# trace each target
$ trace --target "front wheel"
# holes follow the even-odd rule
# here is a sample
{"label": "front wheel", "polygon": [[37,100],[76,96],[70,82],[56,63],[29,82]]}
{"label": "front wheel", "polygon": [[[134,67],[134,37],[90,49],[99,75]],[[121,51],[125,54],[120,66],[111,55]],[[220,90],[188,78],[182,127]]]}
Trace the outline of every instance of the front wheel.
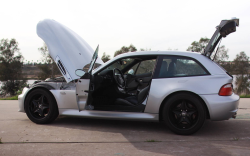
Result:
{"label": "front wheel", "polygon": [[34,89],[28,94],[24,105],[25,111],[29,119],[35,123],[40,124],[44,124],[49,123],[55,120],[57,117],[59,113],[58,114],[58,109],[57,104],[52,94],[51,94],[47,91],[43,89]]}
{"label": "front wheel", "polygon": [[194,133],[200,129],[203,125],[205,123],[206,117],[206,110],[204,105],[202,101],[195,96],[191,94],[187,93],[178,93],[169,98],[165,103],[162,112],[163,117],[164,121],[171,131],[172,131],[177,134],[185,135],[189,135]]}

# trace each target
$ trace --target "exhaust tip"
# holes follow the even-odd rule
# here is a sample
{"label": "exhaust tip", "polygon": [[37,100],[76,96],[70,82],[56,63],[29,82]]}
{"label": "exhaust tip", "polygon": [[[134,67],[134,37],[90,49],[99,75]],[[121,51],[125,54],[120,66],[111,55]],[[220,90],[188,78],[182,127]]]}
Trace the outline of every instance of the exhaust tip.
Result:
{"label": "exhaust tip", "polygon": [[232,114],[232,118],[234,118],[235,119],[237,115],[237,114],[236,112],[233,116]]}

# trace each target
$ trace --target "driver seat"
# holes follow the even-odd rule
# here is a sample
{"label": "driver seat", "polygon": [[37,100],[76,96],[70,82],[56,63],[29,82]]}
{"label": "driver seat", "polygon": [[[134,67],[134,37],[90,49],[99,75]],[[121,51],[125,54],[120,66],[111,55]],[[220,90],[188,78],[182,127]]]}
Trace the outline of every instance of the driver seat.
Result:
{"label": "driver seat", "polygon": [[115,105],[131,106],[136,106],[138,104],[142,103],[143,101],[146,97],[150,87],[148,86],[144,88],[138,93],[139,94],[135,96],[131,96],[124,99],[120,98],[117,98],[115,102]]}

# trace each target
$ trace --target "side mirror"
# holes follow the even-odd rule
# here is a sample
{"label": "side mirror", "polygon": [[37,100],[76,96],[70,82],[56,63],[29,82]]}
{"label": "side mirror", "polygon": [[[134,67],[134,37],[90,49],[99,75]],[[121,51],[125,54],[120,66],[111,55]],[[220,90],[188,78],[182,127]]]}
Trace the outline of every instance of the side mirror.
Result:
{"label": "side mirror", "polygon": [[128,74],[134,75],[132,74],[134,74],[134,70],[132,69],[131,68],[128,72]]}
{"label": "side mirror", "polygon": [[76,75],[80,77],[81,77],[86,73],[81,69],[77,69],[75,72]]}

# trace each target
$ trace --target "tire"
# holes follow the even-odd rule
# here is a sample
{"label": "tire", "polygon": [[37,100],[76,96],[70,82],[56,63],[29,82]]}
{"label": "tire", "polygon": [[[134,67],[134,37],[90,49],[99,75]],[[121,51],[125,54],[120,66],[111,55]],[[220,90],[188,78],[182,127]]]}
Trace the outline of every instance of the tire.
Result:
{"label": "tire", "polygon": [[189,93],[179,93],[170,97],[165,103],[162,111],[163,119],[164,121],[171,131],[177,134],[184,135],[188,135],[192,134],[196,132],[204,125],[206,118],[206,110],[203,102],[198,98],[194,95]]}
{"label": "tire", "polygon": [[24,106],[25,111],[29,119],[33,122],[39,124],[45,124],[49,123],[53,121],[57,118],[59,113],[58,110],[57,104],[52,94],[47,91],[47,90],[38,88],[40,89],[35,89],[30,92],[27,96]]}

